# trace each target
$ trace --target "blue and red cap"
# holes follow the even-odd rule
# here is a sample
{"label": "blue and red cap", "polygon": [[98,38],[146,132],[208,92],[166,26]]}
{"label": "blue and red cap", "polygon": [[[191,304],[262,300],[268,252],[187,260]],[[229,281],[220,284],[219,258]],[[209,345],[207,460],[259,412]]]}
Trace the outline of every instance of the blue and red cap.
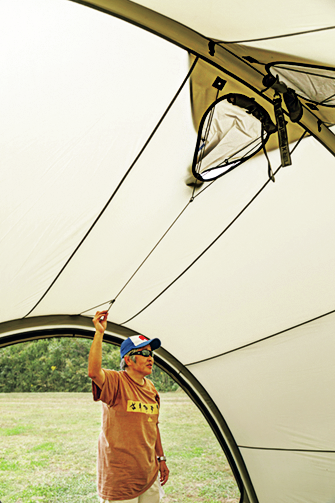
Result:
{"label": "blue and red cap", "polygon": [[139,349],[145,346],[150,344],[151,348],[153,351],[157,349],[161,346],[161,342],[158,338],[150,339],[142,335],[136,335],[130,337],[122,342],[120,349],[120,354],[122,359],[127,353],[133,350]]}

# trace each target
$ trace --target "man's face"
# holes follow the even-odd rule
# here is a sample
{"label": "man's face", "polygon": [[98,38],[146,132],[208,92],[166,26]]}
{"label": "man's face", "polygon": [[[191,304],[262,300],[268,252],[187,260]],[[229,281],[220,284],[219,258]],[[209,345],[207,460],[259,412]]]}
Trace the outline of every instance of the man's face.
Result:
{"label": "man's face", "polygon": [[[132,369],[142,375],[143,377],[152,373],[154,358],[150,356],[146,357],[145,357],[141,355],[135,355],[136,363],[132,361]],[[140,351],[146,349],[152,350],[150,345],[146,345],[146,346],[139,348],[138,349],[133,351]]]}

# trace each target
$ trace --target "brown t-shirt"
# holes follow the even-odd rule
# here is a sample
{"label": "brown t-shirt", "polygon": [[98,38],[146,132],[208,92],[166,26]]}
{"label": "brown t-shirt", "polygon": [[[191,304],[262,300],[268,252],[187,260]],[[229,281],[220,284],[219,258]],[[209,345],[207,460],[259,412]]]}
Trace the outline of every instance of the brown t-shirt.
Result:
{"label": "brown t-shirt", "polygon": [[145,492],[156,480],[158,473],[158,463],[155,450],[160,399],[158,394],[152,382],[146,378],[144,384],[140,385],[133,380],[126,371],[115,371],[103,369],[105,374],[105,381],[101,390],[92,380],[93,399],[102,401],[102,430],[99,437],[98,446],[97,477],[98,494],[101,498],[109,500],[126,500],[134,498]]}

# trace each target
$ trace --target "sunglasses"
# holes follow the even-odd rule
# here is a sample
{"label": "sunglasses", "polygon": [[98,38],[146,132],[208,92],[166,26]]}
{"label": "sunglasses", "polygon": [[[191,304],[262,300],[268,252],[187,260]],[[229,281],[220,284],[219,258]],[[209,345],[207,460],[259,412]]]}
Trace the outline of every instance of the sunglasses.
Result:
{"label": "sunglasses", "polygon": [[143,349],[145,350],[138,351],[134,351],[129,354],[131,355],[141,355],[145,357],[153,356],[153,351],[151,350]]}

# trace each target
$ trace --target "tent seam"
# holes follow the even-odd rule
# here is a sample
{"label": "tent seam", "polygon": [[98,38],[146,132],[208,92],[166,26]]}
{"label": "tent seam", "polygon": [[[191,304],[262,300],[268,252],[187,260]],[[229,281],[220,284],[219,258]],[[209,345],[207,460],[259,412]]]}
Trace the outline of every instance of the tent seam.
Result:
{"label": "tent seam", "polygon": [[231,41],[216,40],[214,41],[217,45],[222,43],[227,44],[236,44],[249,43],[268,40],[272,40],[284,38],[287,38],[295,36],[299,36],[317,32],[325,31],[335,29],[335,26],[331,26],[327,27],[321,28],[316,29],[281,35],[272,36],[260,38],[243,40]]}
{"label": "tent seam", "polygon": [[309,449],[295,449],[271,447],[261,447],[249,446],[239,445],[237,446],[241,449],[259,450],[274,451],[295,452],[319,453],[331,453],[335,454],[335,450],[329,450]]}
{"label": "tent seam", "polygon": [[318,316],[306,321],[290,327],[283,330],[262,338],[244,345],[230,350],[220,354],[197,361],[191,363],[185,364],[186,367],[194,365],[215,359],[220,357],[225,356],[231,353],[239,351],[251,346],[261,343],[267,340],[283,334],[290,331],[313,322],[317,320],[331,315],[335,313],[335,309],[331,311]]}

